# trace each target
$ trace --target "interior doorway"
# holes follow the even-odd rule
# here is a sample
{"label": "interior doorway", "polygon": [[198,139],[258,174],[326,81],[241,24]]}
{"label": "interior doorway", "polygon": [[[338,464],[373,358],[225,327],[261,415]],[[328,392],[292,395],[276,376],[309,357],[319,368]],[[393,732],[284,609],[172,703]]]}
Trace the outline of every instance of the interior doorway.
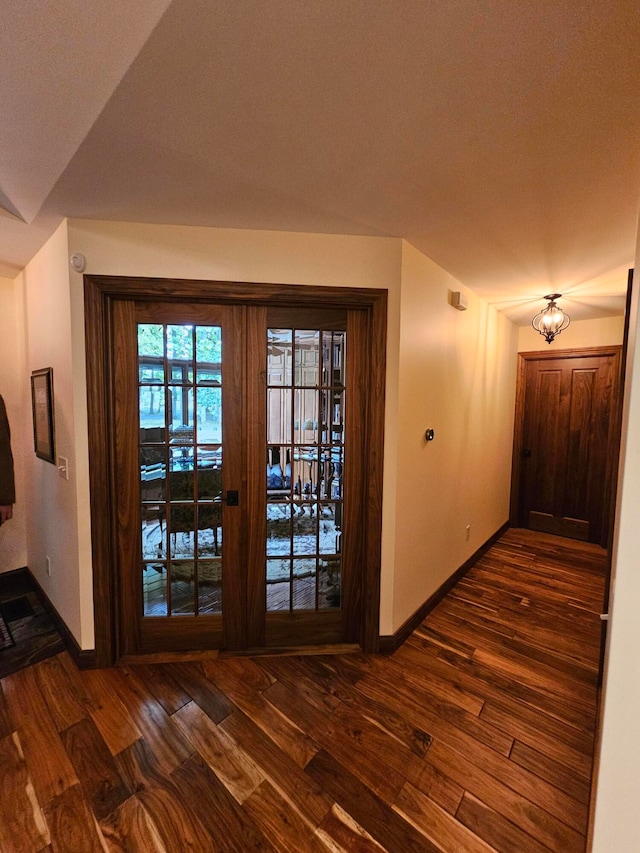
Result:
{"label": "interior doorway", "polygon": [[618,457],[620,422],[621,346],[576,350],[520,353],[516,405],[511,521],[513,525],[596,543],[608,548],[612,521],[612,497]]}
{"label": "interior doorway", "polygon": [[[142,280],[86,277],[88,353],[100,345],[103,355],[96,378],[104,408],[90,419],[91,465],[96,595],[109,588],[109,619],[103,606],[96,607],[96,644],[110,662],[124,655],[219,648],[234,650],[349,643],[374,651],[378,638],[380,513],[383,399],[385,293],[351,289],[256,286],[193,282],[173,283],[170,297]],[[98,496],[101,482],[107,483],[106,502]],[[88,359],[88,372],[95,370],[96,358]],[[113,507],[104,524],[104,505]],[[373,354],[376,338],[383,351]]]}

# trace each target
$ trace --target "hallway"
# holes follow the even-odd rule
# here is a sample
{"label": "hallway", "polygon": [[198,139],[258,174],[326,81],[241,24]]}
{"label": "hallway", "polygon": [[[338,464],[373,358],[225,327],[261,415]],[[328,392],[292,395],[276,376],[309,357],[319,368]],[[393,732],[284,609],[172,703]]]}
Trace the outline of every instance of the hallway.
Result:
{"label": "hallway", "polygon": [[103,671],[78,671],[66,652],[0,680],[0,852],[7,853],[125,851],[132,853],[199,851],[360,851],[476,853],[583,853],[585,842],[596,708],[601,606],[604,592],[606,553],[597,546],[524,530],[510,530],[500,539],[392,657],[349,655],[230,657],[212,654],[187,662],[130,665]]}

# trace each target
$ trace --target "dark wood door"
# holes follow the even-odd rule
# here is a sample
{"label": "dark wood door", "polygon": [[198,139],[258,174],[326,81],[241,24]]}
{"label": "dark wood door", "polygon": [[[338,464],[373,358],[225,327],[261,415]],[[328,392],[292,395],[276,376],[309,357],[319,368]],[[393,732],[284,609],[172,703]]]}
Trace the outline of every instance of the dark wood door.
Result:
{"label": "dark wood door", "polygon": [[608,546],[612,484],[617,455],[619,423],[620,346],[604,350],[564,351],[554,354],[521,353],[519,400],[516,428],[515,480],[518,484],[517,518],[520,526]]}
{"label": "dark wood door", "polygon": [[120,646],[124,654],[152,651],[239,646],[245,633],[244,610],[234,604],[242,597],[240,507],[226,497],[241,488],[241,397],[227,390],[242,387],[241,312],[228,306],[120,301],[115,302],[113,316],[118,345],[114,349],[115,473],[118,499],[115,532],[117,542]]}
{"label": "dark wood door", "polygon": [[118,498],[116,524],[119,577],[120,643],[123,653],[357,642],[360,638],[362,605],[360,572],[365,505],[360,496],[365,477],[364,430],[367,395],[367,348],[359,311],[348,310],[120,300],[114,303],[115,474]]}

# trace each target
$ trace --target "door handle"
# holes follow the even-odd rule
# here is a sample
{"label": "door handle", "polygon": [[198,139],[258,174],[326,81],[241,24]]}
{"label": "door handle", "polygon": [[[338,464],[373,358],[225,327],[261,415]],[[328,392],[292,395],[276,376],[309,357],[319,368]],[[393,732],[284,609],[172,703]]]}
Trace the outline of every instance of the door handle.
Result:
{"label": "door handle", "polygon": [[238,490],[228,490],[225,496],[221,499],[230,507],[234,507],[239,505],[239,494]]}
{"label": "door handle", "polygon": [[531,450],[529,449],[524,449],[522,452],[522,457],[526,458],[530,458],[531,456]]}

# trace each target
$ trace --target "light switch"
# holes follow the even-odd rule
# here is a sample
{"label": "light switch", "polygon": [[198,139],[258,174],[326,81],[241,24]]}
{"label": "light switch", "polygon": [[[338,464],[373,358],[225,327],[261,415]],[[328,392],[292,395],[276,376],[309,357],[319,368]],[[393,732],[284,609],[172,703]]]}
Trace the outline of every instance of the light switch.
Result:
{"label": "light switch", "polygon": [[68,459],[62,456],[58,456],[58,460],[57,469],[60,475],[63,479],[67,480],[69,479],[68,466]]}

